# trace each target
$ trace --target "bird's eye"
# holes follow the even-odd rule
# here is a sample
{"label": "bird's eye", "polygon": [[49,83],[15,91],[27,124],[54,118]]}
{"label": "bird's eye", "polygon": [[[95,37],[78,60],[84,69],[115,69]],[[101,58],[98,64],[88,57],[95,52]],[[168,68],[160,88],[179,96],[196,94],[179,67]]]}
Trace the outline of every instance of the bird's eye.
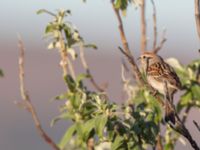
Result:
{"label": "bird's eye", "polygon": [[147,56],[143,56],[143,59],[147,58],[145,57]]}

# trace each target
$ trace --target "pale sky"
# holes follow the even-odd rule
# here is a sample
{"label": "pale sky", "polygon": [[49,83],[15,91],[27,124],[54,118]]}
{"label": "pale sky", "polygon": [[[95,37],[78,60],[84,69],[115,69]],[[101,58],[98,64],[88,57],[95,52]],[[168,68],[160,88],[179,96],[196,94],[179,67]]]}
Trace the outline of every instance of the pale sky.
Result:
{"label": "pale sky", "polygon": [[[0,31],[1,35],[0,40],[0,44],[3,49],[10,50],[15,50],[17,33],[21,34],[27,46],[33,45],[38,47],[37,49],[46,46],[44,40],[41,40],[43,35],[44,27],[51,19],[48,15],[37,15],[36,11],[42,8],[52,11],[59,9],[57,8],[70,9],[72,12],[72,16],[68,18],[68,19],[75,24],[86,41],[96,43],[101,49],[106,49],[110,52],[121,44],[117,27],[117,21],[115,17],[109,0],[88,0],[85,5],[81,0],[16,0],[1,0],[1,7],[0,11],[1,25]],[[165,46],[167,53],[176,51],[177,52],[181,50],[188,54],[189,51],[192,51],[200,47],[199,41],[197,37],[194,16],[194,5],[192,0],[155,0],[157,8],[158,31],[160,36],[164,27],[167,31],[167,38],[168,40]],[[134,7],[129,7],[127,16],[123,18],[128,39],[132,48],[139,50],[139,27],[140,23],[139,16],[139,10],[134,8]],[[148,8],[146,14],[146,18],[148,26],[148,34],[149,40],[152,40],[152,8],[149,0],[147,4]],[[151,43],[148,47],[151,48]],[[179,54],[174,53],[175,56]]]}

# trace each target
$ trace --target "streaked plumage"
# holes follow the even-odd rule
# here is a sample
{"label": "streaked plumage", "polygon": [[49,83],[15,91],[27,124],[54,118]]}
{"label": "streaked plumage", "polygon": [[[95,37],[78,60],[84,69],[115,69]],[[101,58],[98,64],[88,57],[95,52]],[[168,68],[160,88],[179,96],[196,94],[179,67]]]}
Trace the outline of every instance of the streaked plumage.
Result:
{"label": "streaked plumage", "polygon": [[[167,106],[173,106],[173,96],[176,91],[181,88],[181,84],[179,79],[173,68],[166,63],[161,57],[153,53],[149,52],[144,52],[140,57],[142,65],[146,74],[148,83],[155,89],[165,96],[167,100],[166,99],[166,120],[170,120],[174,123],[175,123],[175,119],[174,116],[171,115],[175,113],[174,112],[173,107],[169,108],[167,108]],[[170,103],[171,105],[168,104]]]}

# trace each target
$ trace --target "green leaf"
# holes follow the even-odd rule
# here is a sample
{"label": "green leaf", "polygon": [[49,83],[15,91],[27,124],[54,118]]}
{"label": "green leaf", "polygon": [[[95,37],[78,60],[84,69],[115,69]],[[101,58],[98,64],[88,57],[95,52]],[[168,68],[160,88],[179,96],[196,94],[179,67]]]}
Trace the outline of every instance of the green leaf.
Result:
{"label": "green leaf", "polygon": [[100,115],[102,116],[98,116],[96,119],[96,131],[99,137],[102,138],[103,136],[103,131],[107,122],[107,118],[108,119],[106,115]]}
{"label": "green leaf", "polygon": [[79,122],[75,123],[77,124],[76,129],[77,127],[77,134],[80,136],[78,137],[83,137],[83,132],[84,124]]}
{"label": "green leaf", "polygon": [[187,66],[193,70],[193,71],[198,69],[200,65],[200,59],[198,59],[193,61]]}
{"label": "green leaf", "polygon": [[86,44],[82,46],[86,47],[84,48],[89,48],[98,49],[98,47],[94,44]]}
{"label": "green leaf", "polygon": [[123,11],[125,11],[126,10],[128,5],[128,1],[126,0],[116,0],[115,3],[115,8],[119,9]]}
{"label": "green leaf", "polygon": [[116,0],[115,3],[115,8],[119,9],[121,6],[122,1],[120,0]]}
{"label": "green leaf", "polygon": [[69,48],[73,46],[75,44],[79,42],[75,40],[76,39],[71,38],[69,39],[68,39],[67,43],[68,41],[68,46]]}
{"label": "green leaf", "polygon": [[200,86],[196,84],[194,84],[191,88],[191,89],[193,96],[194,101],[195,100],[199,100],[200,102]]}
{"label": "green leaf", "polygon": [[54,31],[54,26],[53,25],[49,23],[46,27],[45,30],[45,34],[47,34]]}
{"label": "green leaf", "polygon": [[72,75],[66,75],[64,78],[64,79],[67,84],[70,91],[73,92],[76,90],[76,84],[74,80],[71,76]]}
{"label": "green leaf", "polygon": [[79,74],[76,79],[76,83],[79,84],[81,83],[79,82],[83,82],[81,81],[87,78],[89,78],[91,77],[87,74]]}
{"label": "green leaf", "polygon": [[192,98],[192,94],[191,91],[188,91],[182,95],[181,98],[180,104],[184,106],[189,104],[192,100],[193,96]]}
{"label": "green leaf", "polygon": [[84,141],[87,141],[90,135],[90,132],[94,129],[96,124],[95,123],[96,120],[95,119],[92,119],[88,120],[88,121],[84,123],[83,133],[83,137]]}
{"label": "green leaf", "polygon": [[55,97],[54,99],[57,100],[63,100],[67,99],[68,93],[65,93],[61,94]]}
{"label": "green leaf", "polygon": [[3,77],[4,75],[3,71],[0,69],[0,77]]}
{"label": "green leaf", "polygon": [[174,149],[174,144],[170,143],[168,143],[164,145],[164,150],[170,150]]}
{"label": "green leaf", "polygon": [[46,10],[45,9],[41,9],[36,12],[38,15],[46,12]]}
{"label": "green leaf", "polygon": [[80,105],[82,97],[82,93],[78,92],[76,92],[70,97],[69,98],[69,99],[74,109],[78,109]]}
{"label": "green leaf", "polygon": [[114,150],[119,150],[119,148],[123,145],[124,139],[124,138],[119,135],[117,135],[114,141],[111,146],[111,149]]}
{"label": "green leaf", "polygon": [[54,118],[51,122],[50,126],[53,127],[57,121],[69,118],[71,118],[71,115],[70,115],[66,112]]}
{"label": "green leaf", "polygon": [[69,127],[64,135],[60,141],[58,145],[61,150],[63,150],[64,149],[66,145],[72,137],[76,130],[77,125],[75,124],[73,124],[73,125]]}
{"label": "green leaf", "polygon": [[77,54],[73,48],[68,48],[67,51],[71,56],[74,61],[77,57]]}
{"label": "green leaf", "polygon": [[36,12],[38,15],[41,14],[45,13],[55,17],[56,15],[53,13],[45,9],[41,9]]}
{"label": "green leaf", "polygon": [[68,42],[72,37],[71,28],[72,27],[67,26],[69,25],[64,24],[63,30],[64,29],[65,36]]}

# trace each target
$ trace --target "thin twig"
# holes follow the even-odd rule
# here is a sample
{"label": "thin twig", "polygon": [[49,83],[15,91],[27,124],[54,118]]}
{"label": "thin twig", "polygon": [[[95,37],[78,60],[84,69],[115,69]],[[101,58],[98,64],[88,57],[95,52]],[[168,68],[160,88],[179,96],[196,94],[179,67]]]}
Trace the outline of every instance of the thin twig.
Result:
{"label": "thin twig", "polygon": [[156,12],[156,8],[154,0],[151,0],[151,1],[153,8],[153,26],[154,32],[154,36],[153,49],[156,49],[157,41],[157,21]]}
{"label": "thin twig", "polygon": [[177,124],[173,125],[169,123],[170,127],[177,132],[186,138],[194,149],[196,150],[200,150],[200,149],[197,144],[196,142],[192,137],[189,131],[183,123],[176,112],[175,113],[176,123]]}
{"label": "thin twig", "polygon": [[145,12],[145,0],[142,0],[141,3],[141,26],[140,24],[141,28],[141,38],[140,49],[142,53],[145,51],[146,51],[147,43],[146,31],[146,27]]}
{"label": "thin twig", "polygon": [[143,82],[142,76],[137,65],[136,64],[133,56],[130,50],[129,49],[128,43],[125,35],[122,21],[119,11],[119,9],[115,8],[114,3],[114,1],[110,1],[112,2],[112,6],[118,21],[119,26],[119,30],[121,39],[123,46],[123,47],[125,51],[123,51],[126,56],[130,57],[129,61],[131,61],[132,73],[133,71],[134,77],[135,77],[137,82],[142,85],[144,85],[144,80]]}
{"label": "thin twig", "polygon": [[59,51],[60,53],[61,58],[60,65],[62,67],[63,73],[63,77],[64,77],[68,74],[67,71],[68,67],[67,69],[68,66],[67,61],[68,63],[67,59],[67,55],[68,57],[67,53],[64,40],[61,31],[59,34],[59,41],[61,45],[61,47]]}
{"label": "thin twig", "polygon": [[185,110],[184,115],[183,113],[182,123],[184,124],[186,122],[189,112],[191,109],[192,108],[191,105],[188,105]]}
{"label": "thin twig", "polygon": [[105,90],[97,84],[93,77],[93,76],[90,71],[90,70],[85,58],[83,44],[80,44],[80,56],[81,62],[83,66],[86,71],[87,74],[89,75],[90,79],[91,82],[96,89],[100,92],[104,92]]}
{"label": "thin twig", "polygon": [[159,50],[162,49],[162,48],[164,44],[167,40],[165,37],[166,31],[166,30],[163,31],[162,40],[161,39],[160,43],[153,51],[153,53],[158,53]]}
{"label": "thin twig", "polygon": [[200,132],[200,127],[196,121],[194,119],[193,121],[194,125],[195,125],[199,132]]}
{"label": "thin twig", "polygon": [[161,135],[159,134],[161,133],[159,133],[156,138],[157,142],[156,141],[156,146],[155,150],[163,150],[162,139]]}
{"label": "thin twig", "polygon": [[151,0],[151,1],[153,8],[153,23],[154,35],[153,50],[151,50],[155,53],[159,53],[158,52],[163,46],[166,41],[165,34],[166,31],[164,30],[163,32],[162,39],[159,45],[157,47],[157,19],[156,12],[156,8],[154,0]]}
{"label": "thin twig", "polygon": [[119,30],[122,43],[124,48],[128,54],[132,53],[130,52],[128,44],[124,30],[123,24],[120,14],[119,9],[115,8],[114,3],[115,2],[112,2],[112,6],[118,21],[119,26],[118,24],[118,26]]}
{"label": "thin twig", "polygon": [[20,51],[19,60],[19,71],[20,87],[21,97],[22,97],[24,104],[29,112],[31,113],[35,126],[39,134],[44,140],[47,144],[48,144],[55,150],[60,150],[58,146],[55,143],[47,134],[43,129],[41,125],[40,121],[38,117],[35,109],[31,102],[30,98],[25,88],[24,79],[24,49],[25,51],[24,46],[22,41],[20,37],[18,42]]}
{"label": "thin twig", "polygon": [[74,67],[73,67],[72,63],[68,57],[67,62],[69,69],[71,75],[74,80],[76,76],[75,75]]}
{"label": "thin twig", "polygon": [[163,31],[163,33],[162,38],[159,45],[157,47],[157,19],[156,12],[156,8],[154,0],[151,0],[151,1],[153,8],[153,23],[154,35],[153,50],[151,50],[155,53],[158,53],[159,50],[162,49],[163,46],[167,39],[165,37],[166,30]]}

